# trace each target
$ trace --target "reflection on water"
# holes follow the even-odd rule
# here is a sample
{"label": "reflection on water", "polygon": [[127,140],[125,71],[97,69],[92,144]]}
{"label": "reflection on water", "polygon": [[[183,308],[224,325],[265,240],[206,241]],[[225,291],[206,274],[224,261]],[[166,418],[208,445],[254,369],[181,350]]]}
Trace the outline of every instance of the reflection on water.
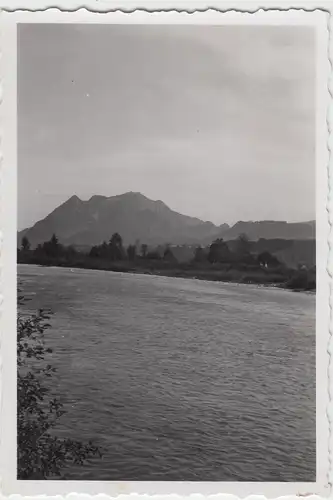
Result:
{"label": "reflection on water", "polygon": [[67,413],[60,420],[56,430],[61,436],[92,440],[103,449],[103,457],[66,471],[66,479],[106,480],[269,481],[315,481],[315,296],[276,289],[257,288],[250,285],[225,284],[173,278],[19,265],[19,278],[25,293],[32,293],[26,308],[49,307],[53,308],[52,328],[47,333],[47,341],[54,349],[52,362],[57,368],[54,390],[65,400]]}

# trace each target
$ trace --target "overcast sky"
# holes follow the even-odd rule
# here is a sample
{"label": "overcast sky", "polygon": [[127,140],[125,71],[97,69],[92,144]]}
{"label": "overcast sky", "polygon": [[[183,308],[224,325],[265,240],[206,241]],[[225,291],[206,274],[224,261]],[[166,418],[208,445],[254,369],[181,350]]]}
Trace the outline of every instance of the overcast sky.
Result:
{"label": "overcast sky", "polygon": [[296,221],[315,219],[314,64],[314,34],[311,27],[208,26],[59,25],[20,25],[18,39],[18,169],[19,229],[31,225],[74,194],[85,200],[96,194],[110,196],[129,191],[138,191],[153,199],[161,199],[173,210],[217,223],[269,219]]}

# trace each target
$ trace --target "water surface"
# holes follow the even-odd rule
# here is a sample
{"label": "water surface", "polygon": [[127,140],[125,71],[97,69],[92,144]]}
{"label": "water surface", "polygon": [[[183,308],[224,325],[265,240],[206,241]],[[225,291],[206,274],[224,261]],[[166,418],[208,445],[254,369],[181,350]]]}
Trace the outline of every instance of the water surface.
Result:
{"label": "water surface", "polygon": [[278,289],[260,288],[250,285],[226,284],[176,278],[125,274],[91,270],[48,268],[20,265],[18,271],[22,289],[31,299],[25,308],[51,307],[53,311],[52,328],[47,331],[47,343],[53,347],[52,363],[58,369],[53,381],[55,393],[64,399],[67,413],[61,418],[56,429],[57,434],[74,438],[92,440],[103,449],[103,457],[65,471],[65,479],[78,480],[295,481],[315,481],[315,296]]}

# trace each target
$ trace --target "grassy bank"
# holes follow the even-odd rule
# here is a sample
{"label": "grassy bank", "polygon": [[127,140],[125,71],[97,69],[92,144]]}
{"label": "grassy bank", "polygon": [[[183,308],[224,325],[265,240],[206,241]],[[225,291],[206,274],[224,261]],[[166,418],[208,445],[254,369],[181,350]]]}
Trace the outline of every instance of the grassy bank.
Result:
{"label": "grassy bank", "polygon": [[296,270],[280,266],[272,268],[267,268],[256,265],[239,264],[180,263],[168,262],[161,260],[137,259],[133,261],[126,260],[114,261],[82,255],[55,257],[38,257],[32,254],[18,254],[18,263],[33,264],[48,266],[103,270],[117,272],[134,273],[205,280],[210,281],[242,283],[281,287],[297,291],[316,290],[315,272],[307,270]]}

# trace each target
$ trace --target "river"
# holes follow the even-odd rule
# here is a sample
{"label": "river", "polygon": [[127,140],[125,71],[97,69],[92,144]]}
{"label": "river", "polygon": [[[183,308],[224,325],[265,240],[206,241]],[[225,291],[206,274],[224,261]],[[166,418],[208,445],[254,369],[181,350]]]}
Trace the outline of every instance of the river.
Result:
{"label": "river", "polygon": [[279,289],[155,276],[126,274],[91,270],[48,268],[29,265],[18,265],[18,278],[24,294],[30,298],[24,308],[50,307],[53,311],[52,326],[46,333],[47,342],[54,350],[51,363],[58,369],[51,383],[55,394],[64,400],[66,412],[60,419],[55,431],[60,436],[92,441],[102,448],[103,458],[93,459],[83,466],[69,467],[65,472],[64,478],[74,480],[277,481],[315,481],[316,460],[315,415],[315,296]]}

